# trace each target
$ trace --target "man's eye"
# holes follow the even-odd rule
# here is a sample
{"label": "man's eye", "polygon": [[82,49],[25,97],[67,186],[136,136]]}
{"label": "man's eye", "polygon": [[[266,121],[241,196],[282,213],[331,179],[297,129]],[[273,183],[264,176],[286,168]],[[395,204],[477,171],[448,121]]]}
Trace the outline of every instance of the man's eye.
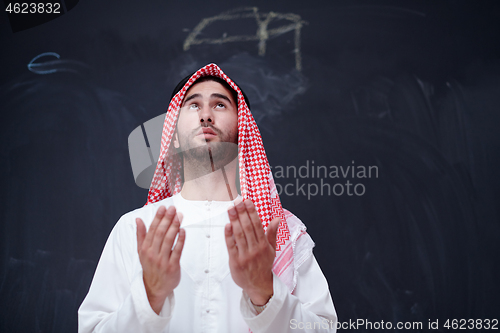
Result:
{"label": "man's eye", "polygon": [[218,107],[222,107],[223,108],[226,106],[222,103],[218,103],[217,106]]}
{"label": "man's eye", "polygon": [[196,104],[192,104],[188,107],[191,109],[197,109],[198,107],[198,105]]}

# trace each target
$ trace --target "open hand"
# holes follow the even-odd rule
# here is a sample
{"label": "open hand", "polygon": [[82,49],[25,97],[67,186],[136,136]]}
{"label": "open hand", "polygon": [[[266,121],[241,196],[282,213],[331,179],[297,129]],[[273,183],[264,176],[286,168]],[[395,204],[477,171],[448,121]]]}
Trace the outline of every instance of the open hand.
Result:
{"label": "open hand", "polygon": [[227,210],[230,222],[225,226],[225,237],[229,255],[229,265],[232,277],[236,284],[242,288],[250,298],[253,304],[258,305],[265,305],[273,294],[273,283],[272,268],[275,257],[276,237],[276,233],[280,222],[280,218],[273,218],[265,234],[260,219],[252,201],[248,199]]}
{"label": "open hand", "polygon": [[[137,248],[143,271],[143,278],[146,291],[150,305],[155,312],[159,314],[166,299],[179,284],[181,275],[179,262],[185,239],[185,230],[180,228],[181,221],[176,213],[175,207],[171,206],[167,209],[162,205],[158,210],[147,233],[143,221],[139,218],[136,219],[137,229]],[[177,233],[178,238],[174,248],[172,249]]]}

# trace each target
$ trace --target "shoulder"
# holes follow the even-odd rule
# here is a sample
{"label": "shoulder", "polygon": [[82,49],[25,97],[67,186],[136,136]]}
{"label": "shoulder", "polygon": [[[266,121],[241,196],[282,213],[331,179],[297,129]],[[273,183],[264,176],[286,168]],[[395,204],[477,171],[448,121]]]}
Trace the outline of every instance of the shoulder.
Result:
{"label": "shoulder", "polygon": [[289,230],[291,242],[294,244],[294,257],[296,269],[302,265],[306,260],[312,256],[312,251],[315,245],[315,243],[307,232],[307,228],[304,224],[299,218],[289,211],[285,209],[283,209],[287,225]]}
{"label": "shoulder", "polygon": [[300,234],[306,233],[306,229],[307,229],[304,223],[295,215],[288,210],[284,208],[283,209],[287,225],[292,236],[294,235],[298,236]]}

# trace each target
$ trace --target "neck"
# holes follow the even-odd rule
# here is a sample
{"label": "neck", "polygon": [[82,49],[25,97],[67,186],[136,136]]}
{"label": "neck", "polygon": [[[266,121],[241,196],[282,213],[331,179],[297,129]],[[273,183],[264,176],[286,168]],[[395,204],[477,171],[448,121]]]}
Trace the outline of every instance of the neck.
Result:
{"label": "neck", "polygon": [[187,163],[184,166],[184,177],[185,181],[181,191],[182,197],[188,200],[192,200],[201,201],[205,200],[212,201],[233,201],[238,195],[235,182],[236,176],[236,170],[237,156],[235,159],[226,165],[214,171],[210,169],[205,171],[207,172],[200,176],[200,165],[195,165]]}

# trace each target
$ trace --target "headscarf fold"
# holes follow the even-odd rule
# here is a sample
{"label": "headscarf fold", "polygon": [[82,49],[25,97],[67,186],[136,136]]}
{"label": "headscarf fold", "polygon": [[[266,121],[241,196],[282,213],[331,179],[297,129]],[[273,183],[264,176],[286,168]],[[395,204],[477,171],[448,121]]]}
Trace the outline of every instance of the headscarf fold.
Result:
{"label": "headscarf fold", "polygon": [[[273,271],[287,286],[291,293],[296,286],[296,272],[298,267],[312,252],[313,243],[306,233],[305,227],[299,219],[289,212],[283,209],[274,182],[259,130],[246,102],[246,98],[241,90],[216,64],[211,63],[203,67],[194,73],[184,85],[172,98],[167,111],[162,133],[160,154],[148,195],[147,204],[157,202],[180,192],[182,186],[181,159],[171,144],[182,102],[188,89],[200,78],[204,76],[214,76],[223,79],[237,92],[238,100],[238,154],[240,187],[242,197],[253,201],[265,231],[273,218],[278,217],[282,220],[277,230],[276,249],[276,255],[273,266]],[[296,242],[302,235],[307,235],[305,242],[300,242],[300,248],[296,248]],[[296,261],[294,265],[294,251]]]}

